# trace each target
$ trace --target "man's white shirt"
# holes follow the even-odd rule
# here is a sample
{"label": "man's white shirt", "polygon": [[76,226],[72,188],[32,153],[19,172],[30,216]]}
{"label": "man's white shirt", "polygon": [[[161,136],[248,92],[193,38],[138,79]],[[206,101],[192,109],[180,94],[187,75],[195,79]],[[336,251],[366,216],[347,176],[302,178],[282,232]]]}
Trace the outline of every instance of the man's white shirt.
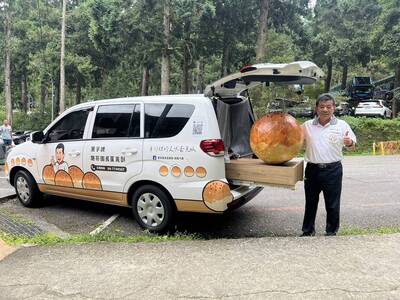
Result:
{"label": "man's white shirt", "polygon": [[328,163],[340,161],[344,158],[342,152],[344,145],[343,141],[346,131],[355,145],[356,141],[356,137],[349,125],[344,121],[334,117],[324,126],[320,125],[318,117],[312,120],[306,121],[302,126],[305,136],[305,144],[306,148],[305,153],[305,161],[313,163]]}

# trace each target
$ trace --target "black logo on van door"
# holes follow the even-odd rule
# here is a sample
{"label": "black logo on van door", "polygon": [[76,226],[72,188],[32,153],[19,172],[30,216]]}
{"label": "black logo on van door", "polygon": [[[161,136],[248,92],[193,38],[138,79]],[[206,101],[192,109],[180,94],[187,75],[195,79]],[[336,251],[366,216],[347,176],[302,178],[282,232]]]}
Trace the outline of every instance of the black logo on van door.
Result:
{"label": "black logo on van door", "polygon": [[101,171],[118,172],[126,172],[127,170],[127,168],[125,167],[116,166],[112,166],[98,165],[92,164],[91,166],[91,170],[94,171]]}

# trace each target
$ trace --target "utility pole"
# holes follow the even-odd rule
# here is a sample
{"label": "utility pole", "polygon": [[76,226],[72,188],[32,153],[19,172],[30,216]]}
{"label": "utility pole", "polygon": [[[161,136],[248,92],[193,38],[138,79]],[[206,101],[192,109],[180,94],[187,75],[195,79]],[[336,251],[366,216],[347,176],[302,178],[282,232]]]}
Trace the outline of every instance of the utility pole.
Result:
{"label": "utility pole", "polygon": [[61,47],[60,68],[60,105],[59,109],[61,114],[65,109],[65,71],[64,66],[65,46],[65,33],[66,13],[66,8],[67,0],[63,0],[62,14],[62,18],[61,39]]}

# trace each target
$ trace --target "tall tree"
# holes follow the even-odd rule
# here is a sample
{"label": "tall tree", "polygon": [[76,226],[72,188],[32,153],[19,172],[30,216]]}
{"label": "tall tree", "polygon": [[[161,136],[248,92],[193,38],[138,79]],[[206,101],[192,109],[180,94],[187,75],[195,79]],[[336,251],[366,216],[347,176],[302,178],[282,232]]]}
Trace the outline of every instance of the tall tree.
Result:
{"label": "tall tree", "polygon": [[65,37],[66,15],[66,8],[67,0],[62,0],[62,16],[61,37],[61,45],[60,66],[60,104],[59,109],[61,113],[65,110],[65,64],[64,60],[65,56]]}
{"label": "tall tree", "polygon": [[2,5],[1,8],[3,9],[4,17],[4,24],[5,40],[4,51],[5,59],[4,68],[5,86],[4,91],[5,95],[6,111],[7,118],[12,124],[13,116],[12,109],[11,86],[11,33],[12,17],[10,1],[2,1]]}
{"label": "tall tree", "polygon": [[163,35],[164,39],[164,43],[162,52],[161,75],[161,95],[169,95],[170,68],[170,59],[171,43],[170,45],[171,37],[171,33],[170,29],[171,25],[171,0],[164,0],[163,29],[164,27]]}
{"label": "tall tree", "polygon": [[256,62],[260,63],[265,55],[265,43],[267,36],[268,26],[268,16],[270,1],[268,0],[260,0],[260,12],[258,30],[258,34],[256,48]]}

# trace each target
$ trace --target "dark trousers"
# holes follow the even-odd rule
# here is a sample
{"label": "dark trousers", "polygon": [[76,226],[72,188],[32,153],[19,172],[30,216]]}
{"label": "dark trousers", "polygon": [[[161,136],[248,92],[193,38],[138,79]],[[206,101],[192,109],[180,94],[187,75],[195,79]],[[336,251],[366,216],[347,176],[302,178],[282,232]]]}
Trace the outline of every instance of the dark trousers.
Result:
{"label": "dark trousers", "polygon": [[339,228],[340,202],[343,171],[341,162],[336,163],[322,165],[307,163],[304,182],[306,202],[305,205],[305,212],[302,230],[306,233],[310,233],[315,232],[315,220],[317,211],[320,192],[322,191],[324,196],[326,212],[327,213],[326,224],[326,233],[329,234],[336,233]]}

